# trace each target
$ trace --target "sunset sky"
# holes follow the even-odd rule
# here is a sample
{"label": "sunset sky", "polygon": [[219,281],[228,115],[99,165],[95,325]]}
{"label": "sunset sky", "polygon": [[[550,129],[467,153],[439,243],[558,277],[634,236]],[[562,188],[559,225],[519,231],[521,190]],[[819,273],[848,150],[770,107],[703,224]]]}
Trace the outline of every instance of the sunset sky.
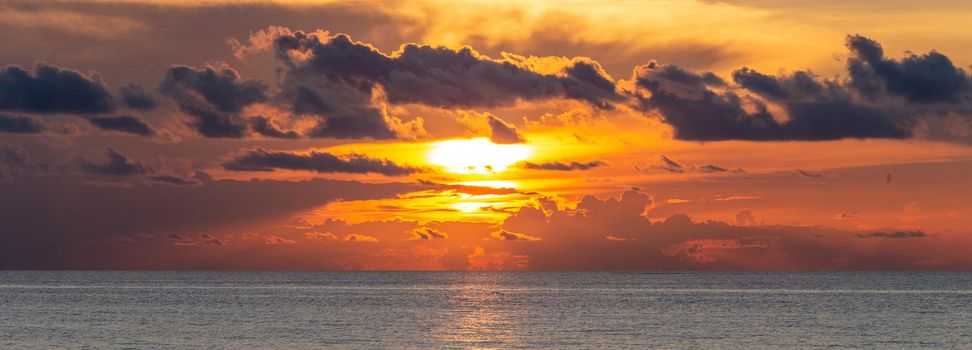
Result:
{"label": "sunset sky", "polygon": [[972,269],[972,30],[972,1],[690,1],[178,1],[5,1],[0,4],[0,243],[0,268],[68,269],[651,270],[883,270]]}

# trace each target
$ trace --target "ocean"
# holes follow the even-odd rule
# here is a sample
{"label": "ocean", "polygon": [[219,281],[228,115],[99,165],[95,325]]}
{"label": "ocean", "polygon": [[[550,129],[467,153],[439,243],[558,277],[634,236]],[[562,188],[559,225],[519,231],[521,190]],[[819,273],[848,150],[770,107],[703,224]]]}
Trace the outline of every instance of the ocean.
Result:
{"label": "ocean", "polygon": [[99,349],[289,349],[316,348],[383,349],[497,348],[602,349],[724,349],[859,348],[874,349],[917,348],[940,349],[972,349],[972,273],[851,272],[843,273],[457,272],[298,272],[0,271],[0,349],[90,348]]}

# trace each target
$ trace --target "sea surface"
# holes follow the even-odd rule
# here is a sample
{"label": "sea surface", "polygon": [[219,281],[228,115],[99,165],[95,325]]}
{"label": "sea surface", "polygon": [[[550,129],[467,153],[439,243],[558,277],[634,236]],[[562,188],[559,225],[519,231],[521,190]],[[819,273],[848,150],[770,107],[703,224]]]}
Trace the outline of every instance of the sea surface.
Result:
{"label": "sea surface", "polygon": [[90,348],[173,349],[409,348],[416,349],[460,348],[645,349],[722,349],[857,348],[874,349],[917,348],[940,349],[972,349],[972,273],[855,272],[851,273],[692,273],[586,272],[72,272],[0,271],[0,349]]}

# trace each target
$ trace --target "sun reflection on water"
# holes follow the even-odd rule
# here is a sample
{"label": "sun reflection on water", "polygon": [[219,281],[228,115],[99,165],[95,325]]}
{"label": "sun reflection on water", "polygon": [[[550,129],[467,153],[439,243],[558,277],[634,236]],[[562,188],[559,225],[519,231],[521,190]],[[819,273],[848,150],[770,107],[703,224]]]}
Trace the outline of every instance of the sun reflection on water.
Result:
{"label": "sun reflection on water", "polygon": [[459,274],[455,275],[456,288],[451,289],[451,296],[445,301],[447,306],[443,308],[441,329],[435,333],[450,343],[471,349],[494,349],[516,344],[521,326],[517,322],[521,309],[510,307],[511,296],[506,293],[505,275],[485,272]]}

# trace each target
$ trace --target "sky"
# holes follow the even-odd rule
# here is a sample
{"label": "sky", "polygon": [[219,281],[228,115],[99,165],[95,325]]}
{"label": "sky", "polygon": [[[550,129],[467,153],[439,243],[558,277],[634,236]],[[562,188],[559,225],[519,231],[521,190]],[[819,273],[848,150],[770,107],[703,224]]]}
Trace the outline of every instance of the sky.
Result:
{"label": "sky", "polygon": [[972,270],[972,144],[972,32],[963,29],[972,18],[972,3],[965,1],[431,1],[38,1],[0,2],[0,212],[0,269],[492,270]]}

